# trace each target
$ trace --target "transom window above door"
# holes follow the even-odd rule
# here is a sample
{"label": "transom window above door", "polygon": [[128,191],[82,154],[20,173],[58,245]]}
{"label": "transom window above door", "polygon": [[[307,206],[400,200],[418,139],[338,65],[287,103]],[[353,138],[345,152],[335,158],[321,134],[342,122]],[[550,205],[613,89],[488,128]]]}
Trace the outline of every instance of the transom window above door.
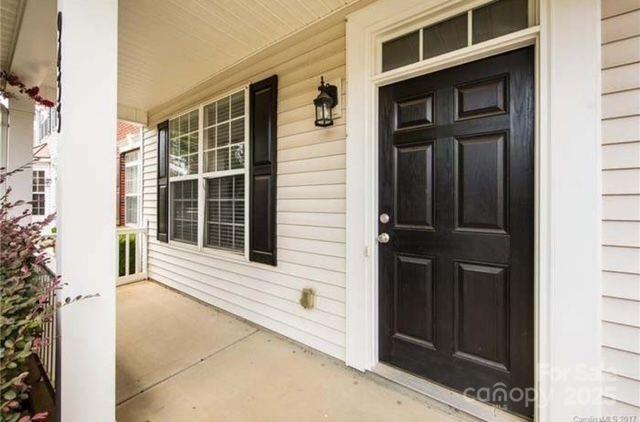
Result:
{"label": "transom window above door", "polygon": [[460,49],[527,28],[529,24],[529,4],[530,0],[497,0],[469,10],[463,11],[444,20],[426,25],[415,29],[408,29],[406,33],[381,42],[380,63],[381,72],[385,72],[425,60]]}

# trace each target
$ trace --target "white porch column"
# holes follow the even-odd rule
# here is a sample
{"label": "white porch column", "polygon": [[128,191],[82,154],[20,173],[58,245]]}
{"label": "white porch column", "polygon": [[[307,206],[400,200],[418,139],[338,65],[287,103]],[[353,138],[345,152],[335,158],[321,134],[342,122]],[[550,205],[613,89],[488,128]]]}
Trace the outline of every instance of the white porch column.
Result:
{"label": "white porch column", "polygon": [[[31,99],[13,98],[9,100],[9,108],[7,154],[7,170],[13,170],[28,163],[29,164],[25,170],[11,176],[7,181],[8,186],[12,189],[10,200],[14,201],[18,200],[31,201],[32,197],[32,173],[30,164],[33,159],[34,125],[34,103]],[[13,210],[13,215],[21,214],[24,209],[30,209],[31,205],[24,205]],[[26,224],[30,222],[30,218],[26,218],[21,221]]]}
{"label": "white porch column", "polygon": [[99,293],[99,297],[86,300],[64,307],[61,312],[61,417],[64,422],[89,421],[113,422],[115,418],[115,232],[116,164],[114,159],[116,150],[117,76],[117,0],[58,0],[58,9],[62,14],[61,99],[61,131],[58,142],[58,271],[67,285],[63,291],[63,297]]}
{"label": "white porch column", "polygon": [[601,44],[600,0],[546,0],[541,2],[542,36],[542,61],[548,64],[539,77],[547,104],[542,103],[541,127],[549,141],[540,152],[549,167],[541,169],[541,185],[550,187],[540,200],[542,220],[548,221],[548,229],[540,233],[540,242],[551,246],[540,253],[540,277],[548,283],[539,302],[548,304],[549,309],[542,308],[540,312],[549,316],[540,319],[540,361],[547,364],[540,367],[541,404],[539,421],[566,421],[599,416],[601,397],[600,373],[601,315],[601,268],[600,109],[600,54]]}

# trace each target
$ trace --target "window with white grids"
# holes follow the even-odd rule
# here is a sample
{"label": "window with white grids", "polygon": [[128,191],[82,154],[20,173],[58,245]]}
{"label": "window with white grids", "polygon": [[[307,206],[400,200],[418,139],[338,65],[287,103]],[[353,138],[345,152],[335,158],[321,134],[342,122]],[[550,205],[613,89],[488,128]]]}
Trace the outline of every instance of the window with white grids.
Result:
{"label": "window with white grids", "polygon": [[246,90],[242,89],[170,120],[169,124],[170,144],[170,236],[172,240],[195,244],[201,247],[227,250],[238,253],[245,253],[246,205],[246,155],[247,141],[245,107]]}
{"label": "window with white grids", "polygon": [[187,243],[197,244],[198,238],[198,184],[199,158],[199,110],[195,110],[171,120],[169,124],[170,142],[169,168],[171,184],[170,190],[171,222],[171,239]]}
{"label": "window with white grids", "polygon": [[37,170],[33,172],[32,195],[32,214],[36,216],[43,216],[45,213],[45,170]]}
{"label": "window with white grids", "polygon": [[205,192],[206,207],[205,212],[205,246],[240,251],[244,251],[245,203],[245,151],[246,145],[245,122],[245,91],[240,91],[204,106],[204,156],[206,181]]}
{"label": "window with white grids", "polygon": [[125,224],[130,225],[136,225],[139,223],[140,205],[140,163],[139,150],[134,150],[124,154],[124,164],[125,168],[124,181],[124,191],[125,209]]}

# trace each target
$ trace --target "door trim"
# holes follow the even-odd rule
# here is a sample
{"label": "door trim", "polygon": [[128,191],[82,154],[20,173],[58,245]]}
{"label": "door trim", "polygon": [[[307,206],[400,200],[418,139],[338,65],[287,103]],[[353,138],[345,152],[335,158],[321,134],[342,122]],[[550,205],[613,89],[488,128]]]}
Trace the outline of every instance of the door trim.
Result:
{"label": "door trim", "polygon": [[488,421],[503,422],[520,422],[527,419],[515,414],[507,412],[497,407],[466,396],[456,391],[387,364],[383,363],[378,363],[370,370],[375,374],[401,385],[423,395],[447,404],[456,409],[475,417]]}
{"label": "door trim", "polygon": [[[374,370],[378,364],[378,261],[375,237],[377,233],[377,121],[378,87],[530,45],[535,45],[535,190],[534,297],[535,385],[541,398],[536,404],[535,419],[546,420],[572,414],[597,415],[600,409],[600,394],[594,394],[588,402],[566,406],[567,393],[549,396],[551,389],[563,389],[568,385],[596,389],[602,386],[597,376],[585,382],[575,370],[578,363],[599,371],[600,364],[600,184],[599,160],[600,124],[599,71],[600,61],[599,4],[573,1],[560,5],[548,0],[536,0],[534,14],[540,25],[382,74],[376,75],[376,52],[381,38],[417,17],[444,17],[453,10],[475,2],[409,0],[403,10],[397,10],[393,0],[380,0],[348,16],[346,29],[348,97],[347,113],[347,221],[346,364],[363,371]],[[570,282],[560,292],[551,281],[570,281],[570,268],[579,265],[582,279],[589,287],[581,290],[578,300],[568,291],[578,285]],[[569,146],[578,148],[577,135],[584,144],[584,162],[570,160],[560,165],[553,155],[566,153]],[[580,226],[558,233],[558,224],[577,226],[568,215],[577,204],[591,210]],[[564,177],[573,180],[579,175],[589,181],[576,193],[557,183]],[[567,306],[572,306],[572,318],[563,327],[552,323]],[[551,379],[549,368],[574,369],[567,379]],[[570,137],[569,145],[552,147],[551,139],[560,136]],[[568,130],[576,129],[579,121],[592,123],[575,135]],[[571,75],[572,80],[563,86],[557,79],[560,74]],[[558,109],[570,114],[569,122],[560,121]],[[571,23],[582,18],[585,25],[579,28]],[[578,102],[587,100],[591,107],[577,107]],[[576,259],[571,250],[578,250],[584,257]],[[577,321],[582,321],[584,329],[576,328]],[[579,92],[585,93],[581,99],[574,96]]]}

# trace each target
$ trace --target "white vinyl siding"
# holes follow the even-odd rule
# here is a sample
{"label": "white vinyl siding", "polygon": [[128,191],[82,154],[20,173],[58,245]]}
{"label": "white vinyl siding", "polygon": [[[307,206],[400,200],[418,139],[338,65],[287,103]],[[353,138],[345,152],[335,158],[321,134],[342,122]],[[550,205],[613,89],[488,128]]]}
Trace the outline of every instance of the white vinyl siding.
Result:
{"label": "white vinyl siding", "polygon": [[602,0],[602,57],[603,63],[602,84],[602,160],[603,217],[602,228],[603,256],[602,290],[603,348],[602,346],[604,395],[603,414],[609,416],[640,415],[640,0]]}
{"label": "white vinyl siding", "polygon": [[[321,129],[314,126],[314,100],[321,75],[332,84],[342,77],[344,90],[345,64],[345,32],[344,21],[328,27],[248,67],[244,67],[216,79],[216,84],[194,92],[194,97],[180,101],[183,110],[188,110],[236,87],[258,81],[275,74],[279,76],[278,115],[278,150],[277,219],[278,265],[274,267],[246,261],[244,257],[206,248],[200,252],[191,247],[161,243],[156,240],[156,208],[157,134],[154,124],[181,110],[161,110],[150,113],[153,126],[144,131],[144,218],[150,220],[149,277],[335,357],[345,359],[345,117],[339,118],[332,127]],[[302,288],[313,288],[317,294],[316,307],[307,311],[298,304]],[[345,97],[339,101],[344,115]]]}

